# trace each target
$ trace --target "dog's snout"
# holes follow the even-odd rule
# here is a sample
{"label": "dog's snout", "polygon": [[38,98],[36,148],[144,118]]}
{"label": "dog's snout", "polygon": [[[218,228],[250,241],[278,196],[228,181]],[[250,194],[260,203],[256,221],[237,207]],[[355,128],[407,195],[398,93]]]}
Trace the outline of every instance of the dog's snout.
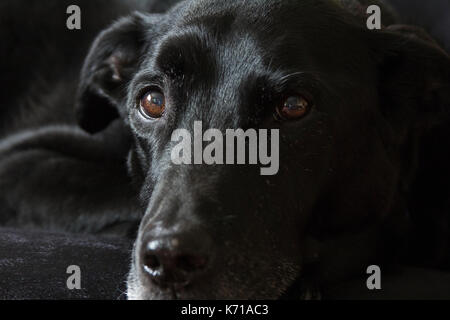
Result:
{"label": "dog's snout", "polygon": [[168,237],[149,237],[143,242],[141,250],[141,263],[144,273],[151,279],[153,283],[163,288],[172,287],[184,287],[192,283],[206,271],[211,262],[211,247],[210,242],[207,238],[201,239],[197,238],[195,242],[193,235],[185,235],[187,234]]}

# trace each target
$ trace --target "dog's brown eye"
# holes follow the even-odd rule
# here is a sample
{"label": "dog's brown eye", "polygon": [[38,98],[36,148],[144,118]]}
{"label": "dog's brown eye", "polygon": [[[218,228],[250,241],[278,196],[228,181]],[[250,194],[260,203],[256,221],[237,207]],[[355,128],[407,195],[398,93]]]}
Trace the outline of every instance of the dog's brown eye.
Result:
{"label": "dog's brown eye", "polygon": [[310,109],[311,105],[309,101],[303,96],[299,95],[294,95],[296,96],[291,96],[284,100],[282,105],[276,109],[278,117],[282,120],[293,120],[298,119],[303,117],[307,114]]}
{"label": "dog's brown eye", "polygon": [[156,90],[151,90],[145,94],[140,100],[140,111],[145,117],[150,118],[161,118],[164,113],[165,109],[165,99],[164,95],[160,92]]}

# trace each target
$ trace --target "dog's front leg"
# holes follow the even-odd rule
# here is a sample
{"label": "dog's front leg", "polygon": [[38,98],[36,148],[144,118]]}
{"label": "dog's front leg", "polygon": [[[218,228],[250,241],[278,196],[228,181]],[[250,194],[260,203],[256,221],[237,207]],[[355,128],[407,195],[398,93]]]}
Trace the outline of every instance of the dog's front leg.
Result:
{"label": "dog's front leg", "polygon": [[[0,223],[9,226],[28,226],[79,232],[97,233],[110,231],[115,228],[125,227],[118,232],[129,232],[128,227],[138,222],[140,214],[134,190],[126,173],[126,139],[121,139],[112,135],[91,136],[74,127],[45,127],[40,129],[26,131],[9,137],[0,142],[0,202],[2,206],[0,213]],[[116,127],[112,131],[117,132]]]}

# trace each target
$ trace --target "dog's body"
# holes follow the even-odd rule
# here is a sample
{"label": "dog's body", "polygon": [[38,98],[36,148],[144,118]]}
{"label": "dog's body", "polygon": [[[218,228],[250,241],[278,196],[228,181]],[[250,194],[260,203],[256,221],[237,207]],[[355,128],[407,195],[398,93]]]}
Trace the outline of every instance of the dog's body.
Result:
{"label": "dog's body", "polygon": [[[449,186],[445,149],[450,143],[438,139],[448,134],[450,58],[422,32],[414,28],[392,25],[391,16],[385,18],[386,29],[372,32],[365,27],[365,6],[353,1],[209,1],[197,0],[179,3],[166,14],[136,13],[120,20],[99,35],[82,67],[82,52],[105,22],[129,10],[116,4],[103,22],[95,18],[92,33],[55,43],[48,55],[37,46],[32,52],[41,56],[31,74],[27,63],[5,64],[6,72],[1,74],[2,86],[10,92],[1,108],[0,177],[1,223],[8,226],[36,226],[78,232],[132,234],[140,223],[129,281],[129,298],[278,298],[282,296],[298,298],[313,288],[329,285],[365,271],[366,266],[404,262],[449,268]],[[280,130],[280,172],[274,177],[261,177],[253,166],[176,166],[170,161],[171,133],[178,128],[192,129],[193,121],[202,121],[205,127],[223,130],[239,128],[275,128]],[[306,95],[314,106],[303,120],[275,121],[273,115],[278,104],[289,95]],[[161,119],[143,118],[136,105],[144,92],[156,88],[165,94],[168,105]],[[2,63],[16,61],[11,47],[1,54]],[[59,51],[69,44],[81,48],[62,57]],[[77,74],[83,69],[79,83]]]}

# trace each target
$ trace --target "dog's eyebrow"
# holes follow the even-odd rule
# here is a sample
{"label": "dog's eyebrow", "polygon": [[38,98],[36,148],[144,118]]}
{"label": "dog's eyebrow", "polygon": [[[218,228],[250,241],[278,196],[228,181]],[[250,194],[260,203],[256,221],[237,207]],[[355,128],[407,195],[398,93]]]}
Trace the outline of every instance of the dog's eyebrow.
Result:
{"label": "dog's eyebrow", "polygon": [[294,72],[280,71],[275,71],[270,74],[268,78],[271,83],[278,89],[281,91],[288,89],[290,86],[295,85],[306,86],[310,88],[318,90],[326,87],[322,81],[319,75],[313,72],[299,71]]}
{"label": "dog's eyebrow", "polygon": [[139,86],[140,83],[145,83],[162,86],[163,84],[164,74],[157,72],[153,70],[143,70],[136,74],[131,84],[131,86]]}
{"label": "dog's eyebrow", "polygon": [[301,78],[307,78],[309,79],[314,78],[312,79],[317,78],[311,74],[310,74],[306,72],[300,71],[298,72],[287,73],[284,75],[280,75],[277,81],[281,84],[284,84],[294,80],[294,79]]}
{"label": "dog's eyebrow", "polygon": [[203,70],[205,65],[208,65],[209,69],[214,68],[216,64],[215,58],[211,48],[214,46],[211,39],[209,39],[207,34],[200,29],[195,27],[189,27],[188,29],[173,34],[166,37],[161,45],[158,49],[155,56],[154,67],[169,76],[196,73]]}

